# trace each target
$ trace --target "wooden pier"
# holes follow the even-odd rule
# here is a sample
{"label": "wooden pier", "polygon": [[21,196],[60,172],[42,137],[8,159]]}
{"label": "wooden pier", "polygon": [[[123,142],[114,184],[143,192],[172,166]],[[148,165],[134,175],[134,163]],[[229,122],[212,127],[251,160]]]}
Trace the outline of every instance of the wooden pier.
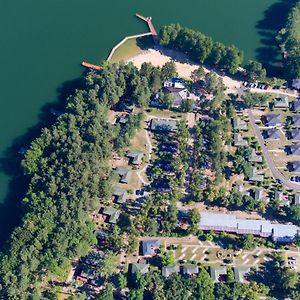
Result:
{"label": "wooden pier", "polygon": [[93,70],[100,71],[102,68],[100,66],[88,63],[84,61],[80,64],[85,67]]}
{"label": "wooden pier", "polygon": [[151,33],[154,40],[156,43],[158,40],[158,35],[152,22],[152,17],[145,17],[137,13],[136,12],[136,17],[137,17],[142,20],[146,22],[149,28],[150,32]]}

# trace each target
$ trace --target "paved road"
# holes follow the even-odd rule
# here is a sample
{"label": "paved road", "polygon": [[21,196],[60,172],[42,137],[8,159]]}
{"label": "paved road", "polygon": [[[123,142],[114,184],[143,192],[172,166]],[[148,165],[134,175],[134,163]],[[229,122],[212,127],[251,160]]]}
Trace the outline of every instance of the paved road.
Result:
{"label": "paved road", "polygon": [[255,133],[257,139],[260,145],[267,164],[274,178],[281,181],[283,186],[284,186],[288,189],[292,189],[298,192],[300,192],[300,186],[294,184],[287,179],[280,173],[276,167],[272,158],[265,144],[263,137],[259,128],[257,124],[255,124],[255,119],[251,110],[249,108],[248,112],[250,123]]}

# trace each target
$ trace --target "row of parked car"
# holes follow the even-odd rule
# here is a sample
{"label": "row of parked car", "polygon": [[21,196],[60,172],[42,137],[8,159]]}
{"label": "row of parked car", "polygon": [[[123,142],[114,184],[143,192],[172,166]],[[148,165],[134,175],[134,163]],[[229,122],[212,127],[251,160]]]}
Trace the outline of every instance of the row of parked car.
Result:
{"label": "row of parked car", "polygon": [[271,89],[276,90],[277,90],[281,88],[287,88],[284,86],[271,86],[260,83],[253,83],[245,81],[244,83],[243,81],[243,86],[244,86],[248,88],[257,88],[267,90]]}

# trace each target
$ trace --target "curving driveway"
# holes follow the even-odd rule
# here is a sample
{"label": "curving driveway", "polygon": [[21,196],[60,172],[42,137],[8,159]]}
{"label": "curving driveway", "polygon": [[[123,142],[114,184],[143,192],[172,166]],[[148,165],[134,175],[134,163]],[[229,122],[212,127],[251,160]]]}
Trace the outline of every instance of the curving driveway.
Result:
{"label": "curving driveway", "polygon": [[279,180],[281,181],[283,186],[284,186],[288,189],[292,189],[298,192],[300,192],[300,186],[295,184],[291,182],[287,179],[280,173],[276,167],[272,158],[265,144],[263,137],[259,128],[255,121],[252,111],[250,110],[251,109],[247,110],[249,118],[250,123],[253,129],[257,139],[260,145],[267,164],[270,170],[272,175],[275,179],[275,180]]}

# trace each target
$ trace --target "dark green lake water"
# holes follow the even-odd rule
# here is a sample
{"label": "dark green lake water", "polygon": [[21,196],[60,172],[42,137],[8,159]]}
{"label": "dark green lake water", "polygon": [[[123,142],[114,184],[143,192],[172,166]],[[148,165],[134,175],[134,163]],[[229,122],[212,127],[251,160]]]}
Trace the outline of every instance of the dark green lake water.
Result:
{"label": "dark green lake water", "polygon": [[7,232],[17,217],[13,209],[14,203],[19,201],[24,189],[24,182],[14,177],[19,163],[17,149],[24,140],[28,140],[37,133],[30,128],[39,123],[44,106],[57,101],[63,84],[79,77],[83,71],[79,64],[83,60],[97,63],[106,58],[110,48],[126,35],[141,33],[146,31],[146,25],[133,16],[137,12],[152,17],[157,28],[165,24],[177,22],[208,34],[214,38],[227,44],[233,43],[244,51],[247,58],[264,57],[264,51],[259,51],[269,42],[268,29],[274,29],[274,19],[277,24],[285,4],[276,0],[188,0],[184,1],[174,0],[153,1],[137,0],[42,0],[0,0],[0,67],[0,94],[0,153],[1,159],[0,182],[0,234]]}

